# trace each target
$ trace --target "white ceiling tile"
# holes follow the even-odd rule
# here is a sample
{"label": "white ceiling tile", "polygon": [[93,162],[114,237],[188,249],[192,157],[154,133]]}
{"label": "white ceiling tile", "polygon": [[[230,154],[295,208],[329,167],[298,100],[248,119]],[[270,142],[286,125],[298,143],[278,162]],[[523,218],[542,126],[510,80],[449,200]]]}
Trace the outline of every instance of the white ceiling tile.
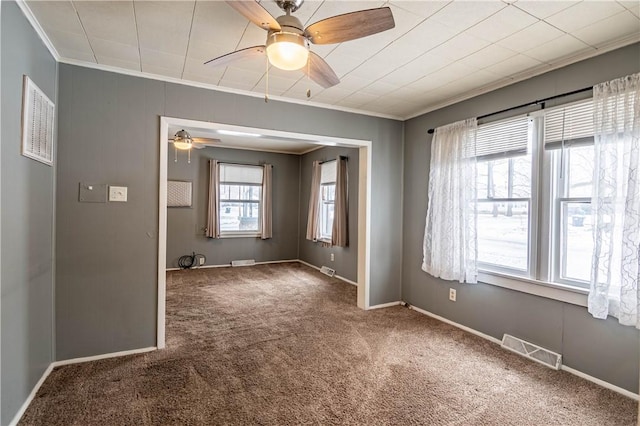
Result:
{"label": "white ceiling tile", "polygon": [[561,11],[575,4],[580,0],[565,1],[561,0],[541,0],[520,0],[514,3],[515,7],[519,8],[535,16],[540,19],[543,19]]}
{"label": "white ceiling tile", "polygon": [[634,14],[635,16],[640,17],[640,1],[634,0],[636,1],[618,1],[622,6],[626,8]]}
{"label": "white ceiling tile", "polygon": [[429,91],[447,84],[448,83],[478,71],[477,69],[472,68],[465,64],[455,62],[410,84],[408,87],[414,88],[416,91],[421,92]]}
{"label": "white ceiling tile", "polygon": [[524,52],[526,55],[546,63],[552,63],[571,56],[593,49],[581,41],[570,35],[564,35],[554,40]]}
{"label": "white ceiling tile", "polygon": [[291,87],[286,91],[284,95],[288,97],[291,96],[297,99],[306,99],[307,90],[311,90],[311,95],[314,96],[319,94],[325,90],[325,89],[304,77],[300,79]]}
{"label": "white ceiling tile", "polygon": [[391,46],[396,45],[396,44],[404,48],[407,46],[412,46],[415,48],[419,48],[422,52],[426,52],[434,48],[455,36],[458,33],[453,29],[437,22],[428,19],[415,27],[410,31],[392,43]]}
{"label": "white ceiling tile", "polygon": [[195,2],[189,1],[135,1],[134,6],[140,47],[153,50],[179,55],[185,55],[190,31]]}
{"label": "white ceiling tile", "polygon": [[637,39],[640,39],[640,20],[634,14],[629,11],[625,11],[573,32],[574,36],[584,42],[592,46],[597,47],[612,41],[622,38],[626,36],[635,35]]}
{"label": "white ceiling tile", "polygon": [[450,3],[450,1],[398,1],[392,0],[391,4],[398,7],[423,17],[429,17]]}
{"label": "white ceiling tile", "polygon": [[494,0],[492,1],[458,1],[452,2],[430,17],[428,21],[437,22],[447,26],[457,31],[462,31],[472,26],[494,14],[508,5],[500,1]]}
{"label": "white ceiling tile", "polygon": [[363,88],[370,84],[370,81],[366,78],[361,77],[350,74],[341,79],[341,83],[338,85],[342,88],[354,92]]}
{"label": "white ceiling tile", "polygon": [[462,33],[431,50],[429,53],[455,61],[470,55],[488,46],[490,43],[481,39],[472,37],[464,33]]}
{"label": "white ceiling tile", "polygon": [[84,35],[84,31],[74,8],[70,1],[28,1],[27,5],[37,19],[40,25],[46,30],[51,29]]}
{"label": "white ceiling tile", "polygon": [[187,58],[184,68],[184,74],[195,75],[201,76],[213,79],[216,79],[216,83],[224,73],[226,69],[225,67],[213,67],[204,65],[200,60],[193,59],[191,58]]}
{"label": "white ceiling tile", "polygon": [[356,92],[344,98],[338,102],[338,105],[347,106],[357,108],[365,104],[375,100],[380,97],[375,95],[360,92]]}
{"label": "white ceiling tile", "polygon": [[174,55],[149,49],[140,49],[141,63],[143,70],[147,67],[151,67],[168,69],[176,72],[181,73],[184,67],[186,57],[178,55]]}
{"label": "white ceiling tile", "polygon": [[354,91],[346,89],[340,87],[340,85],[338,85],[321,91],[316,94],[312,94],[312,101],[327,103],[333,103],[338,101],[349,95]]}
{"label": "white ceiling tile", "polygon": [[525,55],[519,54],[489,67],[485,68],[486,71],[502,76],[511,76],[532,68],[542,65],[542,62]]}
{"label": "white ceiling tile", "polygon": [[613,1],[585,1],[576,4],[553,15],[545,19],[545,21],[566,32],[571,32],[621,12],[625,9],[619,4]]}
{"label": "white ceiling tile", "polygon": [[140,62],[139,52],[137,46],[133,46],[113,41],[94,38],[90,38],[90,43],[93,50],[99,63],[102,63],[101,57],[107,57],[120,60],[127,62]]}
{"label": "white ceiling tile", "polygon": [[191,40],[196,39],[224,47],[230,52],[236,49],[246,28],[250,25],[255,25],[248,21],[241,15],[224,2],[212,1],[197,1],[195,11],[191,32]]}
{"label": "white ceiling tile", "polygon": [[325,60],[331,67],[334,71],[338,77],[340,77],[355,69],[363,63],[363,59],[348,55],[341,54],[334,51],[327,56]]}
{"label": "white ceiling tile", "polygon": [[388,74],[421,54],[418,50],[414,51],[413,55],[408,52],[403,52],[402,50],[396,49],[390,46],[374,56],[350,73],[351,74],[367,79],[376,80]]}
{"label": "white ceiling tile", "polygon": [[182,74],[182,70],[168,69],[168,68],[146,65],[143,62],[142,67],[142,72],[163,76],[174,78],[181,78]]}
{"label": "white ceiling tile", "polygon": [[129,70],[141,71],[139,63],[135,62],[131,62],[123,60],[116,58],[112,58],[105,56],[101,56],[97,58],[98,60],[98,64],[115,67],[117,68],[121,68]]}
{"label": "white ceiling tile", "polygon": [[251,70],[247,70],[243,68],[233,67],[227,67],[227,68],[219,85],[226,86],[228,82],[244,83],[252,87],[256,85],[262,78],[264,74],[263,72],[258,72]]}
{"label": "white ceiling tile", "polygon": [[492,44],[483,49],[458,61],[469,66],[474,67],[478,69],[482,69],[517,55],[516,51],[502,47],[496,44]]}
{"label": "white ceiling tile", "polygon": [[247,83],[249,82],[239,81],[224,80],[219,83],[219,86],[221,86],[232,89],[237,89],[247,91],[253,91],[255,84]]}
{"label": "white ceiling tile", "polygon": [[540,21],[498,42],[497,44],[503,47],[513,50],[518,50],[522,51],[531,49],[564,35],[564,33],[556,28],[544,22]]}
{"label": "white ceiling tile", "polygon": [[49,29],[47,31],[47,35],[58,51],[64,50],[69,51],[82,52],[84,56],[88,54],[94,56],[89,42],[84,34],[80,34],[57,30]]}
{"label": "white ceiling tile", "polygon": [[231,52],[226,47],[217,45],[203,40],[197,39],[191,39],[189,43],[187,55],[188,57],[201,60],[203,62],[213,59]]}
{"label": "white ceiling tile", "polygon": [[392,94],[401,88],[396,85],[383,82],[383,81],[378,80],[360,90],[361,92],[373,95],[382,96]]}
{"label": "white ceiling tile", "polygon": [[537,22],[538,19],[519,9],[510,4],[509,6],[503,9],[467,30],[468,36],[478,37],[491,42],[496,42],[517,32]]}
{"label": "white ceiling tile", "polygon": [[133,1],[76,1],[74,5],[89,39],[95,38],[113,41],[122,44],[134,46],[138,45],[137,33],[133,5]]}
{"label": "white ceiling tile", "polygon": [[421,78],[448,65],[452,62],[451,60],[434,55],[429,52],[417,58],[410,63],[400,68],[381,78],[381,81],[392,84],[399,85],[405,85]]}

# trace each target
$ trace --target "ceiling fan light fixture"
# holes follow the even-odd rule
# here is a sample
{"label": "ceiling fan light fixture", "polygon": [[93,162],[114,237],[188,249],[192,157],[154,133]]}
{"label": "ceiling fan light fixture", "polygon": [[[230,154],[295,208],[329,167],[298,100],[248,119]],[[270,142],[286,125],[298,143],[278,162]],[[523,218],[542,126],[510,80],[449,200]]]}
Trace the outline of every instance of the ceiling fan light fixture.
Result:
{"label": "ceiling fan light fixture", "polygon": [[276,67],[285,70],[296,70],[304,67],[307,63],[309,55],[309,46],[306,38],[298,34],[283,32],[273,32],[268,37],[266,48],[267,55],[270,63]]}
{"label": "ceiling fan light fixture", "polygon": [[174,137],[173,144],[175,148],[183,150],[187,150],[191,149],[193,145],[193,141],[189,133],[183,129],[177,132]]}

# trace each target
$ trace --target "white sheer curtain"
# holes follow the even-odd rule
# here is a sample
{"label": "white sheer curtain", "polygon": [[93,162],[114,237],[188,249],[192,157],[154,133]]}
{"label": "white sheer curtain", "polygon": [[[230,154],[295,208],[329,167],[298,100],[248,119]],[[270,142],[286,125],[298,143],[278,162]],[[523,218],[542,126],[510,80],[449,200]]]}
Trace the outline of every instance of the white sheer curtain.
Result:
{"label": "white sheer curtain", "polygon": [[423,247],[423,259],[422,270],[434,276],[449,280],[472,283],[477,282],[476,194],[476,166],[475,151],[477,120],[473,118],[448,125],[436,129],[432,143],[428,192],[429,196]]}
{"label": "white sheer curtain", "polygon": [[594,132],[595,154],[594,185],[592,197],[592,214],[594,226],[594,248],[588,308],[594,317],[603,319],[610,315],[618,318],[620,323],[640,328],[639,308],[640,238],[640,73],[594,86]]}
{"label": "white sheer curtain", "polygon": [[261,211],[261,239],[268,239],[272,238],[272,211],[273,207],[272,198],[272,170],[273,168],[271,164],[263,164],[263,181]]}

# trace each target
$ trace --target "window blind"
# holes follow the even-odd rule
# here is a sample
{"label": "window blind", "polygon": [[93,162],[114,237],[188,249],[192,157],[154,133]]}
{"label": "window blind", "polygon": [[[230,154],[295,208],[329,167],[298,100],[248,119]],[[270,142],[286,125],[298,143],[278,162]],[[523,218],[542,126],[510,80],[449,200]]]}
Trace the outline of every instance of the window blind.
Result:
{"label": "window blind", "polygon": [[219,163],[220,171],[220,183],[254,184],[261,185],[263,180],[263,167],[259,166],[230,164],[228,163]]}
{"label": "window blind", "polygon": [[321,163],[321,184],[331,183],[335,183],[336,181],[337,170],[336,167],[336,160],[326,161],[328,162]]}
{"label": "window blind", "polygon": [[496,157],[509,157],[527,153],[529,134],[529,125],[530,119],[525,116],[521,116],[482,125],[478,127],[476,138],[476,150],[475,155],[478,160],[489,159]]}
{"label": "window blind", "polygon": [[563,146],[571,146],[593,144],[594,125],[593,124],[593,101],[590,99],[575,103],[562,107],[551,109],[545,113],[544,139],[545,149],[557,149]]}

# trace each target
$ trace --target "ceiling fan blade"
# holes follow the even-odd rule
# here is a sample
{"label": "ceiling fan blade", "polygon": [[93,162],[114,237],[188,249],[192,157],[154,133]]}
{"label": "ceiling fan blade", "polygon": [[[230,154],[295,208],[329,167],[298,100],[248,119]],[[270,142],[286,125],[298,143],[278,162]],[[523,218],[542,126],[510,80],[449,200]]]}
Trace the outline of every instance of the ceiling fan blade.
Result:
{"label": "ceiling fan blade", "polygon": [[359,11],[335,16],[316,22],[305,29],[305,35],[313,44],[327,44],[340,43],[364,37],[385,31],[394,28],[395,24],[390,7],[379,8]]}
{"label": "ceiling fan blade", "polygon": [[221,56],[208,61],[204,63],[205,65],[216,66],[226,66],[236,61],[240,60],[259,56],[263,56],[265,52],[265,48],[264,44],[259,46],[255,46],[235,51]]}
{"label": "ceiling fan blade", "polygon": [[219,139],[211,138],[196,137],[193,137],[192,139],[194,143],[201,144],[206,144],[219,143],[223,142]]}
{"label": "ceiling fan blade", "polygon": [[301,69],[309,76],[309,78],[324,88],[328,88],[337,85],[340,81],[336,74],[323,58],[311,51],[309,58],[310,63],[308,67],[306,66]]}
{"label": "ceiling fan blade", "polygon": [[250,21],[262,28],[266,30],[280,31],[281,27],[275,18],[263,7],[257,2],[253,0],[248,1],[227,1],[226,3]]}

